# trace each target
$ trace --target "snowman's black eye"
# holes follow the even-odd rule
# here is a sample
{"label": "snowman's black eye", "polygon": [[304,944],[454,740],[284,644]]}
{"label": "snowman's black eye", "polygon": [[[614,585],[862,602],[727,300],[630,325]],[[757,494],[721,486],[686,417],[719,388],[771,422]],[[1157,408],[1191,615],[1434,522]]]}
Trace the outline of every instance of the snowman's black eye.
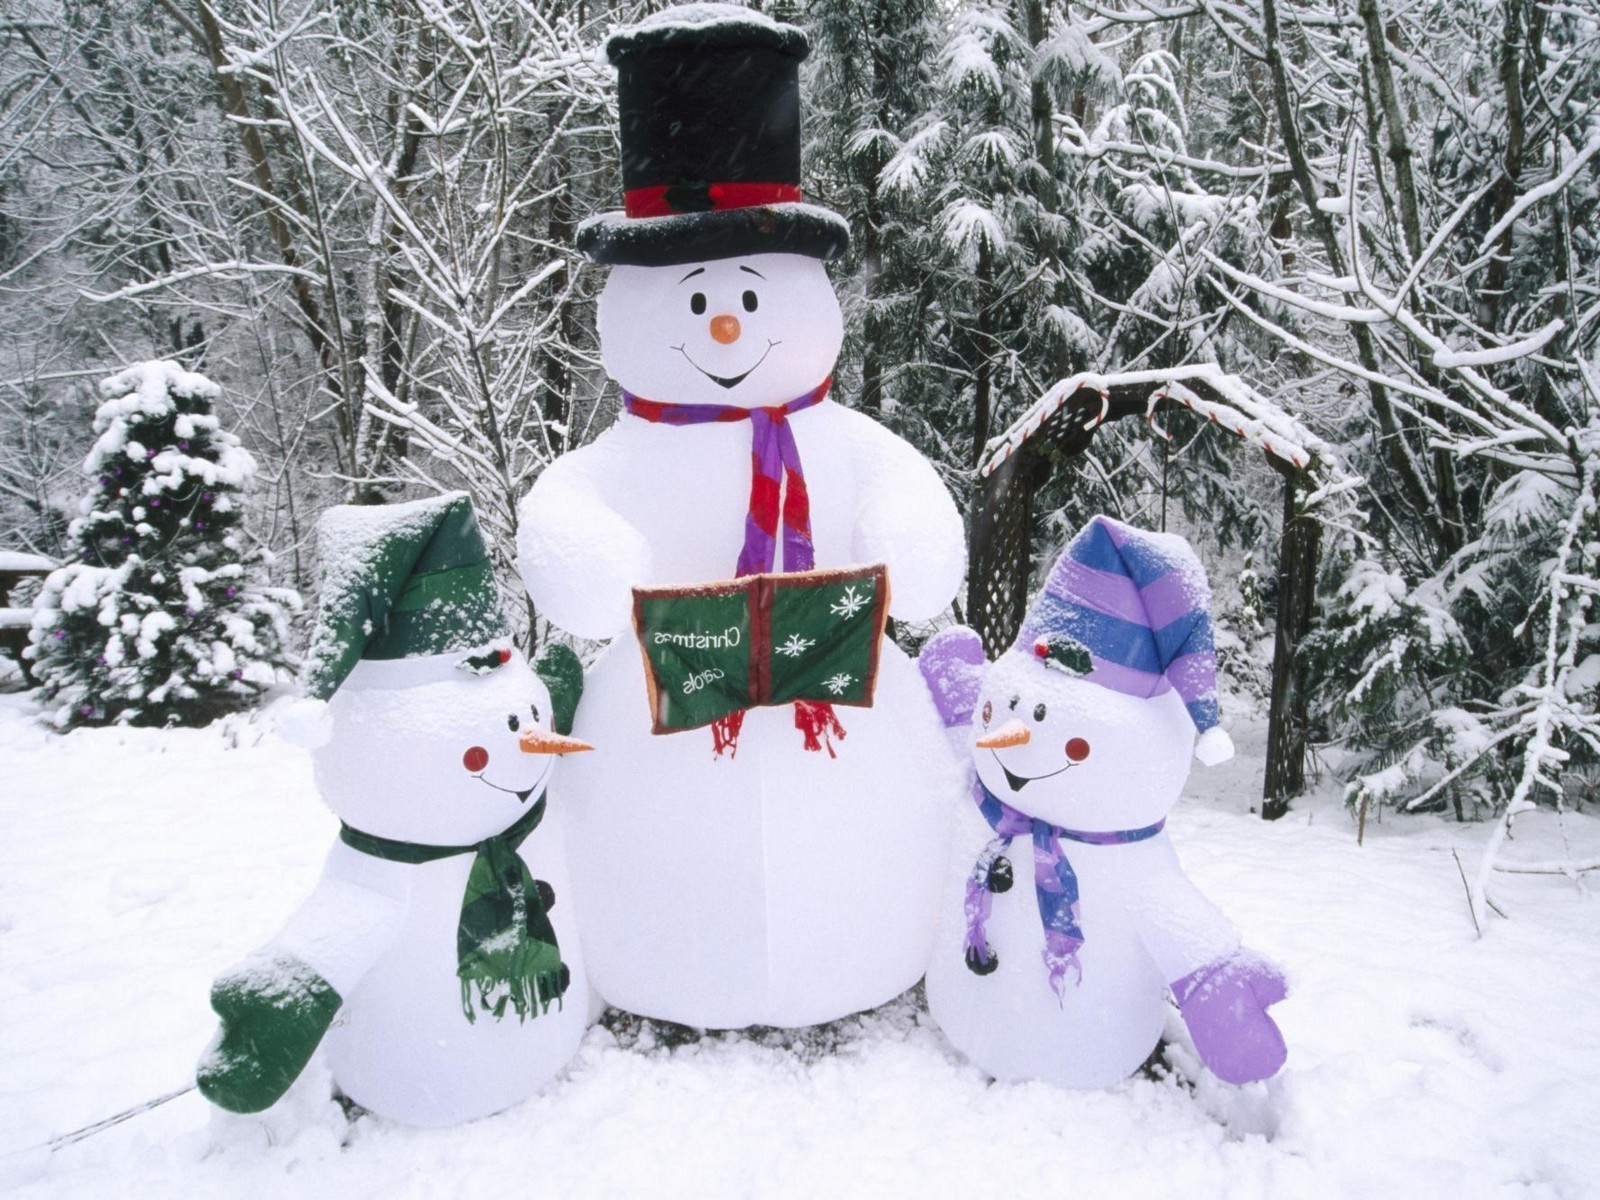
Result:
{"label": "snowman's black eye", "polygon": [[1009,710],[1015,711],[1020,700],[1020,695],[1014,695],[1010,700],[1008,706]]}
{"label": "snowman's black eye", "polygon": [[690,304],[692,313],[696,315],[702,315],[706,312],[707,306],[707,297],[702,293],[696,292],[691,295]]}
{"label": "snowman's black eye", "polygon": [[517,732],[520,727],[520,721],[517,715],[515,713],[508,715],[507,719],[508,729],[512,732]]}
{"label": "snowman's black eye", "polygon": [[991,722],[993,714],[993,707],[992,702],[986,701],[983,707],[982,714],[982,722],[986,728]]}
{"label": "snowman's black eye", "polygon": [[1046,707],[1042,702],[1035,707],[1033,714],[1033,719],[1037,722],[1041,722],[1045,719],[1046,713]]}
{"label": "snowman's black eye", "polygon": [[539,709],[536,704],[530,704],[530,712],[535,723],[538,723],[541,719]]}
{"label": "snowman's black eye", "polygon": [[743,292],[742,301],[745,311],[750,312],[755,312],[758,307],[758,298],[756,293],[752,290],[747,290]]}

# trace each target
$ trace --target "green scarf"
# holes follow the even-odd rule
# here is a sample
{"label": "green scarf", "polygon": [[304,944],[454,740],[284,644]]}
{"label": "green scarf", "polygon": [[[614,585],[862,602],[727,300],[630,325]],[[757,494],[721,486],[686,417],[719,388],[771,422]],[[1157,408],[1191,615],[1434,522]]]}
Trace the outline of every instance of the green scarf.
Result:
{"label": "green scarf", "polygon": [[500,1019],[510,1004],[520,1020],[546,1012],[552,1000],[558,1001],[570,983],[570,971],[560,959],[558,942],[546,910],[554,899],[548,884],[534,880],[517,849],[542,820],[547,799],[542,795],[530,810],[504,832],[469,846],[431,846],[378,837],[342,823],[340,838],[355,850],[384,860],[417,865],[468,853],[475,855],[466,886],[457,931],[458,965],[464,1015],[474,1023],[478,1007]]}

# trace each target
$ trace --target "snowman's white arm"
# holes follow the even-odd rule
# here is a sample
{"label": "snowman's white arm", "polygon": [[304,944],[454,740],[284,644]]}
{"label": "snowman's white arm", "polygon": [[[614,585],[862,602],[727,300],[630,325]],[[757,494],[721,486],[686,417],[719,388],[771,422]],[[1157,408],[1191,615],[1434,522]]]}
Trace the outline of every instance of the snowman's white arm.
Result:
{"label": "snowman's white arm", "polygon": [[860,417],[861,430],[853,435],[859,494],[853,550],[857,562],[884,562],[889,566],[892,617],[921,621],[937,615],[956,597],[965,569],[965,542],[961,518],[950,495],[930,463],[908,443],[866,417]]}
{"label": "snowman's white arm", "polygon": [[1198,968],[1236,953],[1241,941],[1235,925],[1185,876],[1169,841],[1158,834],[1159,845],[1152,846],[1139,871],[1125,882],[1129,890],[1129,904],[1139,936],[1167,982],[1178,981]]}
{"label": "snowman's white arm", "polygon": [[612,637],[627,627],[631,618],[632,588],[649,577],[652,558],[648,541],[605,497],[628,494],[639,482],[626,478],[621,457],[610,452],[610,432],[590,445],[562,456],[546,468],[518,508],[518,569],[536,608],[555,625],[575,635],[596,640]]}
{"label": "snowman's white arm", "polygon": [[216,979],[210,999],[219,1020],[218,1033],[198,1064],[196,1077],[201,1093],[220,1107],[235,1112],[259,1112],[276,1103],[299,1076],[341,1008],[400,931],[404,915],[403,887],[394,873],[374,872],[354,850],[336,843],[317,887],[273,940]]}
{"label": "snowman's white arm", "polygon": [[354,858],[364,857],[340,843],[334,847],[321,881],[263,951],[286,955],[308,965],[346,999],[398,935],[404,912],[402,900],[343,874]]}

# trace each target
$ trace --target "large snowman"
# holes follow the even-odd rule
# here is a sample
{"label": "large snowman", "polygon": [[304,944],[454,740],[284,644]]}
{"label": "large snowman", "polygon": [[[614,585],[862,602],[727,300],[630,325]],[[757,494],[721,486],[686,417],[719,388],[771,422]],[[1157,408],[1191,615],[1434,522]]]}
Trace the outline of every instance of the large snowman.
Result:
{"label": "large snowman", "polygon": [[395,506],[334,508],[318,527],[324,570],[319,619],[307,661],[307,687],[327,708],[299,721],[299,736],[314,744],[315,778],[342,826],[315,890],[271,942],[218,980],[211,996],[222,1027],[197,1071],[201,1092],[224,1109],[254,1113],[276,1103],[322,1044],[340,1092],[380,1116],[416,1125],[443,1125],[483,1116],[516,1103],[546,1084],[574,1055],[589,1017],[588,992],[564,860],[558,811],[547,807],[546,789],[560,755],[589,747],[557,731],[570,717],[582,676],[575,656],[550,658],[551,688],[511,646],[483,543],[465,494]]}
{"label": "large snowman", "polygon": [[1018,643],[984,671],[975,633],[958,629],[942,634],[923,651],[922,666],[953,725],[971,717],[972,802],[959,810],[956,860],[926,990],[930,1011],[954,1044],[983,1069],[1000,1080],[1036,1078],[1080,1089],[1111,1085],[1138,1069],[1158,1043],[1172,991],[1204,1064],[1225,1082],[1242,1083],[1271,1076],[1285,1060],[1285,1045],[1266,1008],[1285,996],[1283,977],[1269,963],[1241,949],[1236,929],[1183,874],[1164,825],[1186,782],[1191,752],[1210,765],[1232,755],[1231,742],[1217,724],[1215,665],[1205,573],[1187,542],[1097,517],[1068,545],[1025,621]]}
{"label": "large snowman", "polygon": [[960,516],[932,468],[909,444],[831,398],[829,377],[843,338],[840,307],[822,264],[845,248],[849,230],[838,215],[800,202],[798,66],[808,47],[801,32],[739,7],[694,5],[669,10],[613,37],[606,48],[619,73],[625,212],[597,216],[579,229],[579,248],[610,269],[598,313],[603,366],[622,388],[625,412],[595,443],[562,457],[544,472],[521,507],[520,568],[537,609],[556,625],[584,638],[615,639],[589,672],[575,733],[604,743],[606,753],[574,762],[563,784],[574,883],[593,985],[614,1006],[705,1028],[821,1023],[885,1001],[920,979],[929,957],[959,769],[917,670],[887,638],[881,642],[875,704],[824,716],[789,705],[748,710],[733,747],[702,730],[653,736],[640,644],[629,629],[634,587],[718,581],[760,572],[887,564],[892,618],[929,619],[950,604],[963,574]]}

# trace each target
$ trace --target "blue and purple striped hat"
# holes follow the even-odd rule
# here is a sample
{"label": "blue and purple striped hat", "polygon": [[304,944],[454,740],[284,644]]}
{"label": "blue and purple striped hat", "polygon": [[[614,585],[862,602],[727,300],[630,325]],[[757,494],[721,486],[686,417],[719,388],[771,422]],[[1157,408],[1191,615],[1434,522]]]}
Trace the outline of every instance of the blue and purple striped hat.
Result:
{"label": "blue and purple striped hat", "polygon": [[1068,544],[1024,620],[1016,649],[1118,692],[1146,699],[1176,689],[1202,739],[1195,751],[1205,762],[1221,761],[1232,754],[1231,740],[1220,729],[1215,654],[1210,613],[1211,595],[1204,568],[1189,543],[1177,535],[1151,533],[1097,514]]}

